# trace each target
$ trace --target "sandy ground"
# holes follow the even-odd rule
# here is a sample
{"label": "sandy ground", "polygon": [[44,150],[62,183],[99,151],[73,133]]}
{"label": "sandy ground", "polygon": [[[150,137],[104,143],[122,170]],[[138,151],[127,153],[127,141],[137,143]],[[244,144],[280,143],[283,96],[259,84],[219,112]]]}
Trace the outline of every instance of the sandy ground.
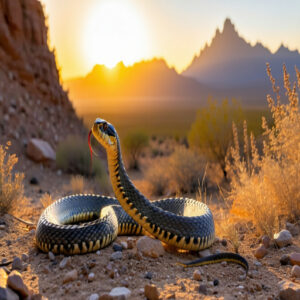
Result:
{"label": "sandy ground", "polygon": [[[279,260],[282,255],[300,251],[300,240],[299,236],[294,237],[293,245],[280,249],[270,248],[267,256],[258,262],[253,255],[253,251],[259,245],[259,238],[250,233],[243,236],[239,252],[248,260],[250,268],[249,276],[244,277],[245,271],[240,267],[233,264],[218,264],[201,267],[203,273],[201,282],[193,279],[193,273],[198,268],[185,269],[175,264],[179,261],[188,261],[196,258],[195,254],[172,251],[166,252],[164,256],[157,258],[144,257],[136,254],[136,248],[129,250],[123,250],[123,259],[110,263],[110,257],[113,252],[112,246],[102,249],[99,256],[96,253],[72,256],[70,265],[63,269],[59,269],[59,263],[63,259],[62,255],[56,256],[55,260],[51,261],[46,254],[39,251],[34,245],[34,230],[7,215],[0,217],[0,221],[6,224],[5,229],[0,231],[0,261],[4,259],[11,260],[16,256],[20,257],[24,253],[29,256],[26,269],[21,272],[25,282],[35,293],[39,293],[49,299],[88,299],[89,295],[96,293],[101,294],[109,292],[112,288],[120,286],[127,286],[132,292],[130,299],[145,299],[143,289],[146,284],[151,283],[158,287],[161,299],[276,299],[278,292],[278,282],[283,279],[291,279],[291,265],[281,266]],[[50,192],[55,198],[69,193],[64,187],[70,180],[70,176],[62,174],[58,176],[56,172],[48,169],[43,169],[39,166],[28,164],[26,174],[26,194],[27,198],[16,214],[25,219],[36,223],[43,207],[39,199],[44,192]],[[72,269],[77,269],[79,276],[77,280],[63,284],[63,276]],[[211,249],[212,254],[216,251],[232,251],[230,243],[225,247],[220,243],[215,243]],[[200,284],[205,284],[207,288],[207,296],[198,292]],[[39,185],[29,185],[29,181],[32,176],[36,176],[39,181]],[[95,273],[95,279],[88,283],[87,274],[91,272]],[[126,241],[128,237],[118,237],[116,242]],[[107,269],[111,267],[114,271],[114,279]],[[151,272],[152,279],[145,278],[146,272]],[[219,284],[214,287],[212,283],[216,278]]]}

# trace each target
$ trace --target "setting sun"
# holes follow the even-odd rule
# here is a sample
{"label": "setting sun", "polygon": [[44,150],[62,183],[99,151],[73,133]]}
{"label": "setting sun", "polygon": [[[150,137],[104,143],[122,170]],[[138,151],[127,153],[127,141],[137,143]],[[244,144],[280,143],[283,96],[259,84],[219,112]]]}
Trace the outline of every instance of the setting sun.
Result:
{"label": "setting sun", "polygon": [[139,15],[135,7],[127,3],[123,3],[111,1],[109,2],[105,2],[92,8],[87,20],[85,29],[83,32],[84,35],[83,50],[87,63],[93,65],[97,63],[99,64],[103,64],[110,68],[114,67],[119,61],[123,61],[126,66],[140,60],[147,56],[148,49],[147,32],[143,20]]}

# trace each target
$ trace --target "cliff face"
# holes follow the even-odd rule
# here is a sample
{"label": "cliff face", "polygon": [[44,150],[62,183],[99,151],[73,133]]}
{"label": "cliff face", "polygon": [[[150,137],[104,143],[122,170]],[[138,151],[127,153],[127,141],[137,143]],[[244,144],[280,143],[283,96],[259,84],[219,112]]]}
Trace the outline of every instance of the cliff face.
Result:
{"label": "cliff face", "polygon": [[24,148],[31,137],[36,137],[44,139],[54,146],[68,134],[77,134],[83,131],[82,123],[78,119],[70,102],[67,94],[62,88],[59,81],[59,76],[53,52],[49,50],[47,42],[47,28],[45,24],[45,17],[41,3],[36,0],[0,0],[0,142],[3,143],[8,140]]}

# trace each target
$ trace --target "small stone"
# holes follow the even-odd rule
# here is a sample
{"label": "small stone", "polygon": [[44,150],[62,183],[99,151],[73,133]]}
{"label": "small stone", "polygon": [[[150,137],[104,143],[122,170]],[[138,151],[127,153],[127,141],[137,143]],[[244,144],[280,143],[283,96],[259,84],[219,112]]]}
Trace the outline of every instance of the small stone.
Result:
{"label": "small stone", "polygon": [[200,271],[199,270],[195,270],[193,274],[193,279],[198,281],[202,280],[202,275]]}
{"label": "small stone", "polygon": [[28,157],[37,162],[49,161],[50,160],[55,161],[56,157],[56,153],[55,152],[48,142],[40,139],[34,138],[32,138],[29,142],[27,147],[26,149],[26,153]]}
{"label": "small stone", "polygon": [[186,287],[185,284],[181,281],[179,285],[180,285],[180,287],[181,291],[185,292],[186,291]]}
{"label": "small stone", "polygon": [[94,281],[95,277],[95,274],[91,272],[90,274],[89,272],[88,278],[89,283],[90,282]]}
{"label": "small stone", "polygon": [[254,265],[258,267],[262,266],[262,264],[258,261],[254,261]]}
{"label": "small stone", "polygon": [[241,290],[245,289],[244,288],[244,286],[243,285],[239,285],[237,288]]}
{"label": "small stone", "polygon": [[121,252],[123,249],[123,248],[120,244],[114,243],[113,242],[113,246],[112,246],[114,251],[116,252],[119,251]]}
{"label": "small stone", "polygon": [[219,280],[218,279],[214,279],[213,284],[215,286],[219,285]]}
{"label": "small stone", "polygon": [[283,230],[278,233],[274,234],[274,239],[277,246],[281,248],[291,244],[292,242],[292,237],[291,233],[287,230]]}
{"label": "small stone", "polygon": [[153,258],[157,258],[160,256],[164,255],[165,251],[162,245],[161,241],[145,236],[139,238],[136,245],[137,246],[137,250],[141,252],[143,255],[148,256]]}
{"label": "small stone", "polygon": [[120,244],[125,251],[128,247],[128,245],[126,241],[122,241]]}
{"label": "small stone", "polygon": [[48,255],[49,259],[52,261],[56,260],[55,259],[55,255],[50,251],[49,250]]}
{"label": "small stone", "polygon": [[200,284],[199,289],[198,287],[198,292],[202,294],[207,295],[207,286],[204,284]]}
{"label": "small stone", "polygon": [[90,260],[87,262],[87,264],[88,268],[92,269],[93,268],[96,266],[96,260],[94,259]]}
{"label": "small stone", "polygon": [[123,281],[122,279],[120,283],[122,283],[120,284],[128,288],[129,287],[129,283],[126,279],[123,279]]}
{"label": "small stone", "polygon": [[298,235],[299,234],[299,230],[297,226],[291,223],[287,222],[286,225],[286,229],[294,236]]}
{"label": "small stone", "polygon": [[146,272],[144,276],[144,278],[151,280],[153,276],[153,273],[151,272]]}
{"label": "small stone", "polygon": [[262,259],[268,252],[266,248],[262,243],[256,250],[255,249],[254,256],[258,259]]}
{"label": "small stone", "polygon": [[66,273],[63,278],[63,282],[64,284],[69,282],[74,281],[78,279],[78,273],[76,269],[73,269],[73,270]]}
{"label": "small stone", "polygon": [[261,238],[261,243],[263,244],[266,249],[270,247],[271,242],[271,238],[270,240],[269,236],[265,235]]}
{"label": "small stone", "polygon": [[24,283],[21,275],[18,271],[14,270],[8,276],[7,282],[7,286],[11,288],[13,290],[17,292],[23,297],[25,298],[26,297],[29,295],[29,291],[27,287]]}
{"label": "small stone", "polygon": [[19,257],[15,257],[13,260],[12,265],[12,270],[23,270],[23,264],[20,258]]}
{"label": "small stone", "polygon": [[221,242],[221,243],[225,248],[227,245],[227,240],[226,239],[222,239]]}
{"label": "small stone", "polygon": [[122,257],[122,253],[121,251],[117,251],[117,252],[112,253],[110,257],[110,261],[111,260],[113,261],[122,259],[123,255]]}
{"label": "small stone", "polygon": [[97,252],[96,250],[96,255],[98,255],[98,257],[101,253],[101,251],[99,249]]}
{"label": "small stone", "polygon": [[23,262],[27,262],[28,260],[28,255],[24,253],[21,255],[21,259]]}
{"label": "small stone", "polygon": [[130,237],[127,238],[127,243],[128,249],[133,249],[135,245],[136,241],[136,240]]}
{"label": "small stone", "polygon": [[5,224],[0,224],[0,230],[5,230],[6,227]]}
{"label": "small stone", "polygon": [[160,295],[158,290],[156,286],[157,285],[152,284],[149,284],[145,285],[144,289],[144,293],[145,297],[149,300],[159,300]]}
{"label": "small stone", "polygon": [[114,288],[110,291],[109,296],[110,296],[113,298],[111,299],[122,300],[130,299],[131,292],[128,288],[124,287],[117,287],[115,288]]}
{"label": "small stone", "polygon": [[211,253],[209,249],[206,249],[198,252],[199,257],[202,257],[200,258],[205,257],[212,255],[211,254]]}
{"label": "small stone", "polygon": [[60,263],[59,266],[60,269],[64,269],[66,266],[70,265],[71,259],[70,261],[70,257],[64,257]]}
{"label": "small stone", "polygon": [[294,253],[296,252],[292,253],[289,255],[290,261],[292,265],[296,265],[300,266],[300,253]]}
{"label": "small stone", "polygon": [[39,183],[38,179],[36,177],[32,177],[29,182],[30,184],[34,185],[38,185]]}
{"label": "small stone", "polygon": [[294,265],[291,271],[292,278],[293,277],[300,278],[300,266],[296,265]]}
{"label": "small stone", "polygon": [[89,300],[99,300],[99,295],[95,293],[93,295],[92,293],[88,299]]}
{"label": "small stone", "polygon": [[20,298],[13,290],[7,287],[6,288],[2,287],[0,287],[0,299],[3,300],[1,299],[8,300],[19,300]]}
{"label": "small stone", "polygon": [[227,265],[227,261],[223,261],[222,263],[221,261],[221,265],[224,267],[228,266]]}
{"label": "small stone", "polygon": [[281,266],[282,265],[287,265],[291,263],[290,260],[290,256],[286,254],[283,254],[280,259]]}
{"label": "small stone", "polygon": [[[245,273],[244,275],[240,275],[239,277],[239,281],[244,281],[247,277],[247,276]],[[253,278],[252,276],[251,278]],[[250,277],[250,276],[249,275],[249,277]]]}
{"label": "small stone", "polygon": [[279,296],[281,300],[292,300],[290,299],[296,300],[300,299],[300,284],[295,283],[287,280],[283,280],[278,283],[279,289]]}
{"label": "small stone", "polygon": [[49,267],[50,266],[45,265],[47,266],[43,266],[41,270],[41,272],[45,274],[49,274],[51,271]]}

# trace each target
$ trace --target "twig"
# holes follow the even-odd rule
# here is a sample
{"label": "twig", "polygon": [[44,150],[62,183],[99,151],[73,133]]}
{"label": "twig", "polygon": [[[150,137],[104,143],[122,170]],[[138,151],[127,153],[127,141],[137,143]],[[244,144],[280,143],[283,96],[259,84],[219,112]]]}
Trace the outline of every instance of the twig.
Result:
{"label": "twig", "polygon": [[13,215],[9,214],[11,216],[18,221],[23,223],[29,226],[36,226],[36,223],[31,223],[33,222],[26,221]]}

